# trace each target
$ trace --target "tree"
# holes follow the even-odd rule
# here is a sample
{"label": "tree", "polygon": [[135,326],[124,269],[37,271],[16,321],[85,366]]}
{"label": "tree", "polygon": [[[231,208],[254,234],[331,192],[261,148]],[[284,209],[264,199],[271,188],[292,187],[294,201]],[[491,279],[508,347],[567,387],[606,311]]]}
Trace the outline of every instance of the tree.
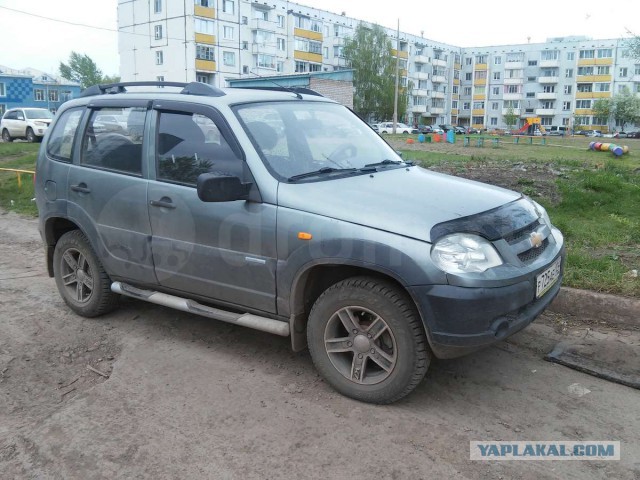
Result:
{"label": "tree", "polygon": [[95,62],[87,55],[82,55],[74,51],[72,51],[70,55],[68,64],[60,62],[59,70],[62,77],[68,80],[76,82],[80,84],[83,89],[93,85],[102,83],[103,78],[101,70],[97,66]]}
{"label": "tree", "polygon": [[630,39],[628,39],[626,45],[629,49],[630,56],[632,57],[640,60],[640,36],[631,34],[634,36]]}
{"label": "tree", "polygon": [[510,131],[511,131],[516,124],[518,120],[518,116],[515,112],[513,106],[512,108],[511,106],[507,108],[507,112],[503,116],[504,121]]}
{"label": "tree", "polygon": [[612,101],[613,105],[613,115],[618,125],[624,129],[625,124],[631,123],[635,124],[640,118],[640,98],[630,92],[628,88],[624,88],[623,92],[615,96]]}
{"label": "tree", "polygon": [[612,98],[600,98],[595,101],[592,106],[593,116],[596,118],[603,119],[608,127],[610,119],[612,117],[614,110],[614,102]]}
{"label": "tree", "polygon": [[119,76],[114,75],[114,76],[105,75],[100,82],[104,84],[117,83],[121,81],[121,77]]}
{"label": "tree", "polygon": [[[378,25],[369,26],[361,23],[356,27],[353,37],[346,40],[343,52],[346,59],[354,71],[354,110],[364,118],[374,117],[378,119],[387,119],[392,117],[394,108],[396,59],[392,54],[392,45],[383,28]],[[406,113],[408,88],[400,90],[398,105],[398,118]]]}

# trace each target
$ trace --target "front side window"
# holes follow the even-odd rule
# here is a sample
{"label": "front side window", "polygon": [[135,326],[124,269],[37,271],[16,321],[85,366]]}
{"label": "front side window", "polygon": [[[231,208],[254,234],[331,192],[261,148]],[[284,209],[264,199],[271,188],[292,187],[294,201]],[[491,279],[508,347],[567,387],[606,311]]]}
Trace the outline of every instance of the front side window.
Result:
{"label": "front side window", "polygon": [[242,177],[244,169],[244,163],[239,154],[232,149],[214,121],[209,117],[199,114],[187,112],[160,112],[157,140],[156,156],[157,180],[195,187],[199,174],[211,172]]}
{"label": "front side window", "polygon": [[136,175],[142,175],[142,141],[146,112],[145,108],[130,107],[120,108],[110,107],[108,108],[96,109],[92,111],[82,142],[81,161],[82,165]]}
{"label": "front side window", "polygon": [[82,115],[83,109],[71,109],[64,112],[57,121],[49,137],[47,145],[47,154],[52,157],[62,161],[70,162],[72,157],[72,147],[74,138]]}
{"label": "front side window", "polygon": [[400,165],[401,160],[392,148],[354,114],[341,105],[318,102],[295,101],[297,102],[273,102],[238,106],[235,110],[247,133],[268,168],[277,179],[286,180],[299,175],[324,169],[335,169],[328,176],[308,177],[314,180],[331,178],[333,172],[339,174],[347,169],[347,174],[367,173],[361,170],[367,165],[387,161],[389,168]]}

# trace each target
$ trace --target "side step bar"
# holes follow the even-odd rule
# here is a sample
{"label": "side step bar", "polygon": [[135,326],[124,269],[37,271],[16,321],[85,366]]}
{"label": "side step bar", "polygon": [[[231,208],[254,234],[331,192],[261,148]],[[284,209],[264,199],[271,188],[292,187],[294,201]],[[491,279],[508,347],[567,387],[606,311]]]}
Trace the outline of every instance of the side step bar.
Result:
{"label": "side step bar", "polygon": [[111,290],[116,293],[152,303],[226,322],[251,328],[286,337],[290,335],[289,323],[247,313],[241,314],[226,311],[201,304],[193,300],[188,299],[155,291],[140,289],[118,281],[112,283]]}

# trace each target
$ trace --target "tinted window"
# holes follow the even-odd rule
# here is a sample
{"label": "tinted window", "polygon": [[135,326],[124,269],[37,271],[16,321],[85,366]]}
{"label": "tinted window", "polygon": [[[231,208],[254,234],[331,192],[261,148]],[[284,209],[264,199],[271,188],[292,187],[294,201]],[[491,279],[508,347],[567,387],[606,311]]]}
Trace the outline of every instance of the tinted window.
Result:
{"label": "tinted window", "polygon": [[208,172],[215,172],[242,177],[243,171],[243,162],[233,151],[213,120],[203,115],[189,113],[161,112],[159,122],[157,141],[157,176],[158,180],[187,185],[195,185],[199,175]]}
{"label": "tinted window", "polygon": [[81,162],[84,165],[113,170],[136,175],[142,175],[142,135],[146,108],[114,108],[110,107],[92,111],[83,139],[82,147]]}
{"label": "tinted window", "polygon": [[62,113],[60,117],[57,121],[49,137],[47,148],[47,153],[54,158],[65,161],[71,161],[73,141],[82,115],[83,109],[71,109]]}

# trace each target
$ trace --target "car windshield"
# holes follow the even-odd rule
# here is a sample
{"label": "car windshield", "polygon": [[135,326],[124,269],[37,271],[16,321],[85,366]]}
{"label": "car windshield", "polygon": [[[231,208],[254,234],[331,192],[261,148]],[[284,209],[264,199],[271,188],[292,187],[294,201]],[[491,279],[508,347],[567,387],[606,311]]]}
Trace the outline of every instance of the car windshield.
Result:
{"label": "car windshield", "polygon": [[24,111],[27,118],[30,119],[51,119],[53,118],[53,114],[48,110],[44,109],[25,109]]}
{"label": "car windshield", "polygon": [[[384,141],[364,122],[344,106],[331,103],[299,101],[289,101],[240,105],[236,108],[236,112],[269,170],[280,180],[293,180],[304,178],[314,178],[309,172],[318,172],[320,178],[334,178],[341,173],[357,174],[368,165],[379,164],[381,169],[396,168],[402,164],[402,160],[394,150]],[[383,163],[386,159],[392,161]]]}

